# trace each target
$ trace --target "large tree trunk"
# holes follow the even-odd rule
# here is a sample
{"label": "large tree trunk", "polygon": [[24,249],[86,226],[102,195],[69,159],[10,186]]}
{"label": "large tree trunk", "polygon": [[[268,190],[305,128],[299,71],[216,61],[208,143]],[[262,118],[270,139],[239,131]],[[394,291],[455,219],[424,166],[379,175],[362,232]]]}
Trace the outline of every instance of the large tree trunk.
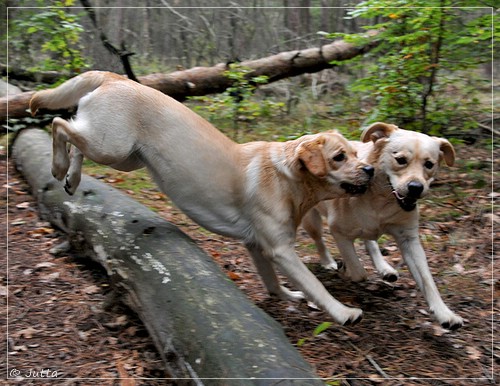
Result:
{"label": "large tree trunk", "polygon": [[[275,81],[305,73],[314,73],[334,66],[330,62],[351,59],[368,51],[379,43],[375,40],[360,48],[341,40],[320,47],[302,50],[283,52],[269,57],[241,62],[241,65],[254,70],[248,75],[251,77],[264,75],[269,77],[269,82]],[[211,67],[196,67],[188,70],[178,71],[168,74],[153,74],[139,77],[140,83],[156,89],[180,101],[189,96],[198,96],[222,92],[231,85],[231,80],[223,74],[228,65],[221,63]],[[7,119],[7,108],[9,118],[17,118],[29,115],[28,104],[33,92],[27,92],[12,98],[0,98],[0,121]]]}
{"label": "large tree trunk", "polygon": [[[61,184],[50,175],[51,141],[49,136],[41,130],[25,130],[20,133],[13,146],[14,157],[18,168],[24,174],[37,200],[41,215],[68,234],[73,245],[78,247],[105,268],[114,287],[130,307],[138,313],[148,330],[173,377],[194,379],[195,384],[223,384],[282,385],[297,384],[322,385],[309,366],[289,343],[279,324],[248,300],[238,288],[220,271],[218,267],[189,237],[145,207],[111,187],[85,175],[76,194],[72,197],[66,194]],[[226,381],[215,381],[207,378],[246,378],[257,377],[253,380],[237,379]]]}

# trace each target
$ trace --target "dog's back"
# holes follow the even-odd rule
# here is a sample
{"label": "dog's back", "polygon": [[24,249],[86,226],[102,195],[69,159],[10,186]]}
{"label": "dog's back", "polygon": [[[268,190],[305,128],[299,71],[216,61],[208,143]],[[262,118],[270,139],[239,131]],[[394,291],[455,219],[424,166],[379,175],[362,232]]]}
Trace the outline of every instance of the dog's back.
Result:
{"label": "dog's back", "polygon": [[106,82],[127,79],[119,75],[113,73],[101,71],[90,71],[71,79],[54,89],[44,90],[35,93],[30,102],[30,108],[32,115],[35,115],[40,108],[44,108],[53,110],[70,108],[77,105],[80,99],[88,93],[93,91]]}

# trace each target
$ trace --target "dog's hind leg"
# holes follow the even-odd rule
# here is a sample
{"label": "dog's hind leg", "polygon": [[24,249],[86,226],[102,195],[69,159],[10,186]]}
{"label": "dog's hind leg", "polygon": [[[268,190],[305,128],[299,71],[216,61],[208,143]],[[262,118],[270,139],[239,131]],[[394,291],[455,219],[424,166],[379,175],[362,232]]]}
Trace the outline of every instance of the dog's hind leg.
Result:
{"label": "dog's hind leg", "polygon": [[302,226],[314,241],[317,249],[320,256],[322,266],[327,269],[332,269],[337,270],[338,268],[337,262],[334,260],[324,242],[323,237],[323,224],[321,215],[317,209],[313,208],[303,217],[302,222]]}
{"label": "dog's hind leg", "polygon": [[53,148],[52,169],[51,171],[53,176],[60,181],[65,177],[70,165],[70,160],[68,154],[67,144],[69,139],[67,134],[69,127],[69,123],[61,118],[55,117],[52,124]]}
{"label": "dog's hind leg", "polygon": [[373,240],[365,240],[364,242],[367,251],[371,257],[375,267],[380,275],[382,276],[383,280],[389,282],[396,282],[399,276],[397,271],[389,264],[385,260],[380,251],[377,241]]}
{"label": "dog's hind leg", "polygon": [[[53,121],[52,127],[53,145],[52,174],[56,179],[61,180],[66,176],[65,189],[68,194],[73,194],[79,185],[81,177],[81,169],[84,156],[84,149],[88,148],[86,139],[72,127],[75,122],[69,122],[57,117]],[[68,143],[74,146],[71,151],[71,158],[68,154],[67,147]]]}
{"label": "dog's hind leg", "polygon": [[81,171],[84,158],[84,155],[77,147],[73,146],[70,153],[70,166],[66,177],[64,189],[68,194],[73,195],[80,183],[81,179]]}

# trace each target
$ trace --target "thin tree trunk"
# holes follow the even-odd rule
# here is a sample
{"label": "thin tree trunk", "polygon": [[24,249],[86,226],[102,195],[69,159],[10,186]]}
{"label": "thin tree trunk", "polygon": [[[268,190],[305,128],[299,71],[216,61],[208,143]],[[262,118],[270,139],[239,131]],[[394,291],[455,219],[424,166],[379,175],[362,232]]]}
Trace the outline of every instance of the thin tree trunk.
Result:
{"label": "thin tree trunk", "polygon": [[445,14],[446,10],[443,8],[446,1],[441,0],[441,5],[439,9],[440,15],[437,41],[435,43],[431,43],[430,67],[430,74],[427,80],[426,88],[422,96],[421,110],[422,118],[422,132],[427,133],[429,132],[429,127],[427,127],[427,109],[429,98],[432,96],[439,64],[443,39],[445,24]]}

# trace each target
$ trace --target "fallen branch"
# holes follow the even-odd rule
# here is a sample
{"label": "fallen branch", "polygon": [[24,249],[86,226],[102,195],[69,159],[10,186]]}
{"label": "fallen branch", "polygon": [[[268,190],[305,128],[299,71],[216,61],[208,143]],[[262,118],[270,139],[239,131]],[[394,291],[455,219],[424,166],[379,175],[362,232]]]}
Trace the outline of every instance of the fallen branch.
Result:
{"label": "fallen branch", "polygon": [[385,372],[378,364],[373,358],[371,355],[367,355],[366,358],[370,363],[377,371],[377,372],[385,378],[388,379],[392,378],[385,373]]}
{"label": "fallen branch", "polygon": [[[333,67],[332,61],[339,61],[348,60],[365,53],[379,44],[375,39],[360,48],[341,40],[316,48],[284,52],[264,58],[240,62],[241,66],[254,70],[247,75],[250,77],[265,75],[271,82],[306,73],[312,73]],[[153,74],[137,77],[140,83],[158,90],[180,101],[184,100],[190,96],[200,96],[213,93],[219,93],[231,86],[232,81],[223,74],[228,68],[224,62],[211,67],[196,67],[188,70],[178,71],[168,74]],[[16,118],[28,116],[28,104],[32,93],[23,93],[14,101],[7,98],[0,98],[0,122],[8,118]],[[375,32],[369,34],[375,36]]]}
{"label": "fallen branch", "polygon": [[[202,384],[205,378],[258,378],[248,383],[263,385],[285,384],[284,379],[307,379],[307,385],[323,385],[309,366],[289,343],[279,324],[248,300],[240,290],[220,271],[218,267],[188,236],[153,212],[122,193],[100,181],[84,176],[75,196],[68,196],[60,183],[50,175],[50,166],[52,154],[50,136],[41,130],[23,130],[13,144],[13,152],[16,163],[30,185],[37,200],[41,216],[67,233],[73,246],[78,248],[105,268],[115,289],[125,302],[141,317],[164,361],[168,372],[177,378],[192,378],[196,384]],[[243,384],[245,381],[230,381],[231,384]]]}
{"label": "fallen branch", "polygon": [[491,133],[492,133],[497,136],[500,136],[500,132],[492,127],[490,127],[486,125],[479,122],[478,121],[478,126],[483,129]]}
{"label": "fallen branch", "polygon": [[6,64],[0,63],[0,74],[5,77],[8,75],[10,79],[13,79],[21,81],[27,81],[31,82],[51,84],[56,82],[65,76],[69,76],[69,74],[65,74],[60,72],[54,71],[42,71],[34,72],[10,66],[8,67]]}

